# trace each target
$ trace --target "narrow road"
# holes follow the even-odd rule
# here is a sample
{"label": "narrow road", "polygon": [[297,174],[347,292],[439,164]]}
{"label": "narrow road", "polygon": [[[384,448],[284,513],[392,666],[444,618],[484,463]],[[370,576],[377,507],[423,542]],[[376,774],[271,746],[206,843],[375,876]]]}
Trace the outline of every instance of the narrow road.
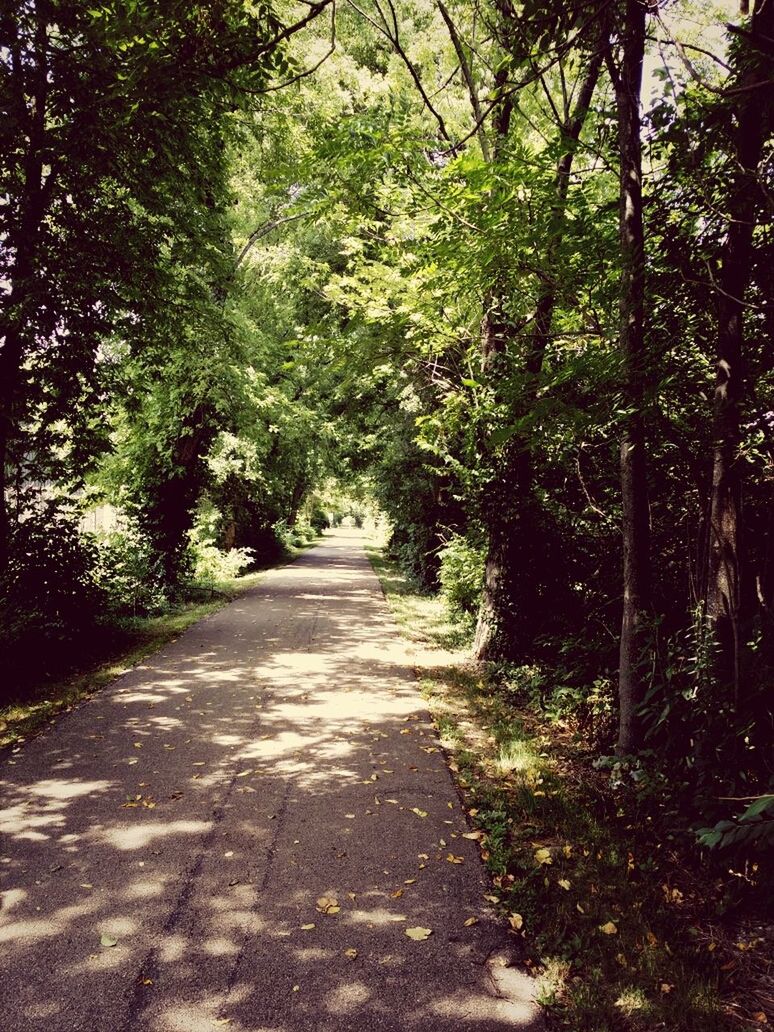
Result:
{"label": "narrow road", "polygon": [[[447,769],[404,650],[356,531],[339,531],[287,567],[267,573],[259,587],[212,615],[0,764],[0,900],[0,1031],[5,1032],[351,1032],[489,1032],[541,1028],[527,978],[503,962],[509,938],[486,910],[484,874]],[[429,938],[412,940],[406,930],[431,929]]]}

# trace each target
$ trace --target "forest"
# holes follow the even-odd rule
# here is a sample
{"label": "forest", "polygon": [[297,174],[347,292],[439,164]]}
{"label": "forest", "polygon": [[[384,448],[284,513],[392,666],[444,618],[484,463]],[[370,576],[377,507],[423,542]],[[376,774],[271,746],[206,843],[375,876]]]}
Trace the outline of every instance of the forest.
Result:
{"label": "forest", "polygon": [[[673,864],[703,885],[687,925],[768,914],[774,829],[774,229],[774,4],[769,0],[569,0],[559,5],[520,0],[5,0],[0,17],[0,662],[4,715],[49,696],[68,678],[129,648],[142,621],[160,620],[216,596],[222,581],[270,565],[344,517],[389,528],[381,564],[417,597],[437,600],[490,698],[559,737],[593,779],[609,822],[621,807],[668,844]],[[731,1027],[759,1028],[774,1017],[770,960],[745,973],[758,987]]]}

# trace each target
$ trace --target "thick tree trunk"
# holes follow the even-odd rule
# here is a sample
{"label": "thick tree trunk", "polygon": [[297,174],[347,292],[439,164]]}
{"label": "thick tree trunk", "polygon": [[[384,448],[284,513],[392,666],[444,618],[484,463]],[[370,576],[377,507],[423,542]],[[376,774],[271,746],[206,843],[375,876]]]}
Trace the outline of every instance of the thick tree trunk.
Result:
{"label": "thick tree trunk", "polygon": [[742,522],[742,493],[743,463],[740,456],[742,408],[744,393],[744,295],[749,282],[754,249],[753,240],[756,210],[760,202],[760,185],[756,177],[766,141],[774,126],[774,89],[771,84],[771,61],[774,56],[774,3],[770,0],[757,0],[745,40],[745,67],[739,78],[736,109],[735,164],[728,204],[729,225],[717,282],[718,337],[713,419],[714,454],[710,507],[708,563],[706,581],[706,626],[715,643],[714,674],[724,683],[732,686],[736,705],[740,696],[740,630],[744,619],[742,573],[744,568]]}
{"label": "thick tree trunk", "polygon": [[642,195],[640,99],[646,27],[646,8],[642,0],[625,0],[621,68],[613,69],[618,117],[620,162],[620,234],[621,258],[620,341],[624,373],[624,404],[628,412],[624,424],[620,450],[620,468],[622,499],[623,607],[619,662],[619,731],[617,749],[621,754],[632,753],[642,744],[638,713],[646,683],[646,656],[651,614],[650,545],[645,431],[643,411],[647,370],[647,359],[644,326],[644,284],[645,262]]}
{"label": "thick tree trunk", "polygon": [[[544,628],[539,609],[549,600],[541,599],[541,585],[563,579],[547,541],[539,504],[534,492],[534,467],[531,441],[522,435],[515,435],[506,447],[497,476],[487,492],[484,508],[488,539],[483,590],[473,650],[479,660],[515,659]],[[567,112],[561,138],[570,145],[557,164],[552,224],[543,267],[553,271],[557,261],[575,151],[598,81],[607,40],[605,33],[600,33],[601,47],[591,59],[572,112]],[[545,276],[526,343],[527,351],[524,361],[525,384],[514,420],[526,414],[534,404],[556,307],[556,289],[552,271]],[[488,378],[506,382],[512,372],[507,365],[507,352],[514,333],[498,313],[492,297],[482,327],[482,369]],[[561,585],[556,584],[552,591],[561,591]]]}
{"label": "thick tree trunk", "polygon": [[201,492],[203,469],[203,458],[214,437],[214,423],[205,405],[198,405],[184,421],[174,446],[171,469],[153,470],[145,488],[146,498],[140,518],[152,541],[166,587],[176,591],[188,575],[187,535],[193,524],[194,511]]}

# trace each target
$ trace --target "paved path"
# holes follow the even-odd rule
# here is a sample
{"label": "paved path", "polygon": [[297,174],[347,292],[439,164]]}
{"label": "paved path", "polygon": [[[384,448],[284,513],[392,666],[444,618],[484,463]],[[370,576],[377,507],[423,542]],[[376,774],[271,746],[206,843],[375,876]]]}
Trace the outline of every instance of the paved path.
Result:
{"label": "paved path", "polygon": [[[405,653],[357,534],[334,533],[292,565],[267,574],[258,588],[211,616],[73,712],[0,765],[2,913],[0,917],[0,1029],[4,1032],[324,1032],[474,1032],[540,1028],[526,977],[499,961],[509,938],[484,909],[485,884],[475,842],[463,838],[465,820]],[[433,929],[426,941],[412,941],[404,932],[413,926]]]}

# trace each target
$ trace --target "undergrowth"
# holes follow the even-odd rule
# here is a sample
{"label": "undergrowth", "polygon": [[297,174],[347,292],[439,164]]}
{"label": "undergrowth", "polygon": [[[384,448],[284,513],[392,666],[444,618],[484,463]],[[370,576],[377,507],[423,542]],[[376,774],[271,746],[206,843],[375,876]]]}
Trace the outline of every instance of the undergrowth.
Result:
{"label": "undergrowth", "polygon": [[[460,655],[460,662],[422,669],[422,686],[474,828],[480,831],[481,854],[492,878],[492,897],[520,947],[524,965],[537,979],[539,1002],[545,1007],[550,1027],[578,1032],[738,1032],[765,1028],[774,1018],[769,928],[761,921],[739,920],[724,911],[729,879],[749,877],[751,872],[720,872],[660,823],[659,812],[627,782],[593,766],[593,753],[573,727],[518,701],[502,671],[478,668]],[[440,600],[416,594],[394,566],[375,555],[373,561],[390,604],[405,634],[431,646],[447,646],[454,638]]]}

